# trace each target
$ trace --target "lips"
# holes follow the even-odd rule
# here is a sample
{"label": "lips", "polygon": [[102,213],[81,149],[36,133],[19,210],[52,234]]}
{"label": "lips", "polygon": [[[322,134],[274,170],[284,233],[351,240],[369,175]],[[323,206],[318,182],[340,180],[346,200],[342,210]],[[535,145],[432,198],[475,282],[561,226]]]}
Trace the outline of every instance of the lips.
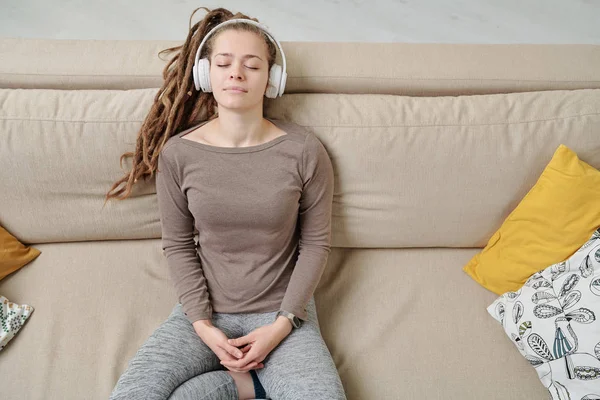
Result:
{"label": "lips", "polygon": [[234,86],[226,88],[225,89],[225,90],[230,91],[236,91],[247,92],[247,90],[243,89],[245,88]]}

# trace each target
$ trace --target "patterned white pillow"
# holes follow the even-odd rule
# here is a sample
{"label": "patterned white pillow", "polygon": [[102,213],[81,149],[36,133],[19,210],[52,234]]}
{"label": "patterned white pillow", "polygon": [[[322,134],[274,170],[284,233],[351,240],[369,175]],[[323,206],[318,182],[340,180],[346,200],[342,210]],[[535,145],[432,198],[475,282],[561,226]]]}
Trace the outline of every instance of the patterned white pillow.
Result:
{"label": "patterned white pillow", "polygon": [[11,302],[5,297],[0,295],[0,351],[4,348],[9,341],[14,337],[25,323],[34,310],[34,308],[28,305],[19,305]]}
{"label": "patterned white pillow", "polygon": [[549,391],[552,399],[589,400],[600,400],[600,316],[600,228],[598,228],[586,243],[565,261],[550,266],[532,275],[518,291],[505,293],[493,302],[487,309],[490,315],[503,325],[505,332],[519,351],[535,368],[542,383]]}

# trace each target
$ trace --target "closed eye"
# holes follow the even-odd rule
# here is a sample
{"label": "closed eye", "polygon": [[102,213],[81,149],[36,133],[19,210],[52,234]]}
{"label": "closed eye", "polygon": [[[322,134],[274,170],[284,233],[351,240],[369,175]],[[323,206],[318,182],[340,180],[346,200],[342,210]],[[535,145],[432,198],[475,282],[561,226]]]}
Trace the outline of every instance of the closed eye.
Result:
{"label": "closed eye", "polygon": [[[247,68],[251,69],[256,70],[260,68],[255,68],[246,66],[246,68]],[[230,65],[228,65],[216,65],[219,67],[226,67]]]}

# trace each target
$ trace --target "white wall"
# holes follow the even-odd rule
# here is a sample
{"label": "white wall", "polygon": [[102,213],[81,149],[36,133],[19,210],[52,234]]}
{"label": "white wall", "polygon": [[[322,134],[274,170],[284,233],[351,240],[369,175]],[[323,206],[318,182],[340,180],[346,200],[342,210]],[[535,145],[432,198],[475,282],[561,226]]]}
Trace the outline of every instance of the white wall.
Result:
{"label": "white wall", "polygon": [[[265,23],[280,41],[341,41],[396,42],[479,43],[569,43],[600,44],[600,0],[384,0],[295,0],[234,0],[212,1],[166,0],[0,0],[0,36],[69,39],[157,39],[182,40],[186,37],[190,14],[196,8],[202,6],[210,8],[224,7],[234,12],[240,11]],[[194,23],[203,17],[205,11],[199,10],[194,17]]]}

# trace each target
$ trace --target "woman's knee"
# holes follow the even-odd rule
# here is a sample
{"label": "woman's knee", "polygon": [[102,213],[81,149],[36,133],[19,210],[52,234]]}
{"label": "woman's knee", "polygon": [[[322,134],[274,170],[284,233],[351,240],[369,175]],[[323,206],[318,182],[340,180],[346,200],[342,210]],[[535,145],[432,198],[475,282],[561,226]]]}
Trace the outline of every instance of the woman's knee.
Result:
{"label": "woman's knee", "polygon": [[338,399],[345,399],[344,390],[336,366],[326,345],[317,327],[312,324],[306,324],[297,330],[293,330],[267,357],[264,361],[264,368],[257,370],[257,375],[267,391],[267,395],[274,400],[279,399],[305,399],[309,398]]}
{"label": "woman's knee", "polygon": [[114,394],[136,392],[140,390],[145,393],[151,392],[158,393],[171,393],[176,387],[195,376],[221,368],[218,357],[214,353],[197,335],[193,327],[181,312],[176,307],[171,314],[150,336],[141,346],[129,362],[127,368],[120,377],[114,390]]}
{"label": "woman's knee", "polygon": [[316,388],[314,382],[310,382],[300,380],[296,382],[281,382],[273,388],[266,388],[267,397],[272,400],[297,400],[316,399],[339,400],[347,400],[344,390],[341,384],[334,380],[328,383],[329,382],[322,381],[326,386],[320,385]]}

